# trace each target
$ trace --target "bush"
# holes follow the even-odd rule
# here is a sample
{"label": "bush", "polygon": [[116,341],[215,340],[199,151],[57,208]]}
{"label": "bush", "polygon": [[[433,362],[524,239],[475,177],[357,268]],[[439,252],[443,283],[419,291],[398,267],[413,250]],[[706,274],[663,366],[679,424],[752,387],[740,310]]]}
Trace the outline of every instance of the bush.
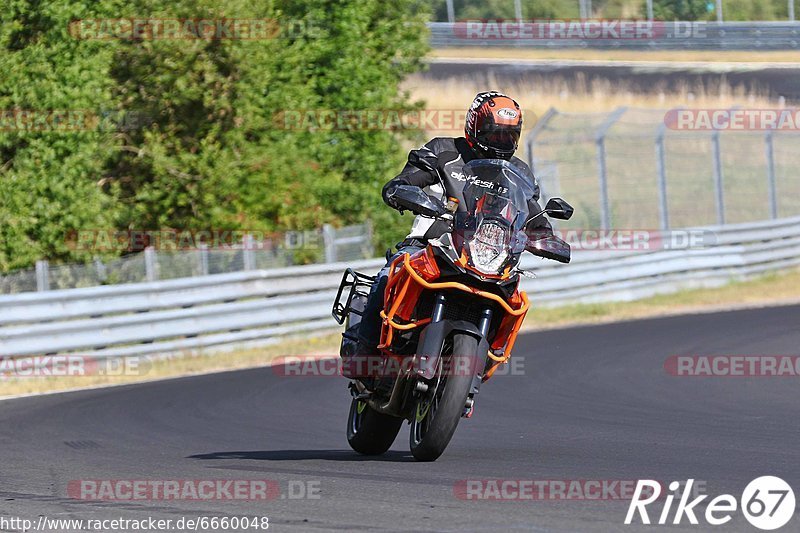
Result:
{"label": "bush", "polygon": [[[29,266],[38,258],[67,261],[87,260],[90,252],[69,248],[64,235],[73,230],[115,227],[121,229],[230,229],[277,230],[314,228],[328,222],[340,225],[376,218],[376,240],[392,240],[401,230],[380,200],[380,187],[403,166],[402,140],[416,137],[413,132],[284,129],[276,117],[289,110],[324,110],[409,109],[414,106],[398,88],[405,75],[420,69],[427,46],[425,5],[415,0],[299,0],[219,1],[111,0],[45,0],[36,3],[14,0],[0,15],[0,66],[6,75],[0,80],[0,109],[39,110],[85,109],[98,116],[134,117],[122,127],[94,127],[88,131],[0,132],[0,271]],[[69,34],[69,22],[80,18],[221,18],[234,12],[236,18],[275,18],[284,31],[272,40],[79,40]]]}

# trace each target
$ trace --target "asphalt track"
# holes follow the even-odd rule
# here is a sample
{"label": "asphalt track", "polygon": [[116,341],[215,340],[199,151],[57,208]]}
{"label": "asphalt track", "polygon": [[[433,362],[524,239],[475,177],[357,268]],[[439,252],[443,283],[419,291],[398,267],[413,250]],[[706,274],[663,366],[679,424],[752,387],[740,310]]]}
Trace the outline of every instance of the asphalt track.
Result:
{"label": "asphalt track", "polygon": [[[343,433],[349,400],[343,377],[282,377],[267,368],[0,402],[0,516],[36,519],[41,514],[53,518],[170,518],[229,515],[269,516],[272,531],[651,531],[680,529],[690,531],[755,531],[739,514],[726,526],[661,527],[623,526],[628,501],[475,501],[455,498],[453,484],[462,479],[617,480],[704,480],[708,494],[732,493],[738,498],[748,481],[761,475],[778,475],[800,490],[798,409],[800,385],[797,377],[727,378],[672,377],[664,371],[664,360],[672,354],[797,354],[800,349],[800,306],[654,319],[541,332],[520,337],[517,354],[524,358],[523,375],[497,377],[482,388],[473,419],[462,422],[447,452],[435,463],[415,463],[408,452],[406,425],[388,455],[377,459],[360,457],[349,450]],[[75,500],[66,494],[70,479],[214,479],[276,479],[284,496],[270,501],[165,501],[99,502]],[[287,499],[289,481],[318,482],[320,499]],[[797,515],[782,531],[799,531],[800,519]]]}
{"label": "asphalt track", "polygon": [[668,92],[685,90],[686,87],[704,87],[713,88],[723,82],[732,87],[742,87],[747,92],[756,89],[772,98],[785,97],[787,104],[797,104],[800,100],[800,64],[794,63],[760,65],[756,63],[708,63],[690,62],[684,63],[645,61],[614,61],[521,60],[447,59],[439,58],[430,61],[430,69],[420,75],[423,79],[440,80],[468,79],[472,84],[493,86],[496,82],[535,86],[543,75],[550,80],[562,79],[571,87],[580,79],[589,86],[595,81],[624,82],[626,89],[636,93],[653,93],[654,88]]}

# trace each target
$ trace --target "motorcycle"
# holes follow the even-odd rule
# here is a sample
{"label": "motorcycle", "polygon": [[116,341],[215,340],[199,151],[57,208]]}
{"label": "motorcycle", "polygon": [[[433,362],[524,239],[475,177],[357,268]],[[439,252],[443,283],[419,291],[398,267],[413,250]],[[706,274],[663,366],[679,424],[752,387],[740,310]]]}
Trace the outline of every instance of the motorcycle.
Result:
{"label": "motorcycle", "polygon": [[405,419],[410,423],[410,450],[418,461],[435,461],[448,445],[461,418],[470,418],[481,384],[491,378],[501,364],[507,363],[530,304],[526,293],[518,289],[520,256],[525,251],[564,263],[570,262],[570,246],[550,232],[536,234],[526,229],[530,222],[541,215],[568,221],[574,210],[561,198],[552,198],[540,213],[529,213],[528,203],[535,189],[516,167],[504,160],[480,159],[466,164],[462,173],[470,178],[459,197],[448,198],[447,205],[414,186],[399,186],[391,199],[402,209],[434,219],[446,229],[440,238],[430,239],[425,248],[413,254],[402,254],[391,263],[385,289],[379,355],[356,355],[357,331],[370,288],[377,278],[346,269],[333,308],[333,317],[345,327],[341,349],[343,373],[349,379],[352,398],[347,425],[347,439],[352,448],[363,455],[383,454],[391,447]]}

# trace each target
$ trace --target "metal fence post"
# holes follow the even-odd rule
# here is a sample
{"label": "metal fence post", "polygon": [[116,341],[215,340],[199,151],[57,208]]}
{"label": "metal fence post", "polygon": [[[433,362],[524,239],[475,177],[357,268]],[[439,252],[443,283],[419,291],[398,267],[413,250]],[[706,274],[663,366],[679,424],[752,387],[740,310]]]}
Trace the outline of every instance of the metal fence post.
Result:
{"label": "metal fence post", "polygon": [[151,246],[147,246],[144,251],[145,274],[147,282],[157,281],[159,276],[158,275],[157,263],[156,258],[156,250]]}
{"label": "metal fence post", "polygon": [[774,134],[773,130],[768,130],[765,135],[765,148],[767,164],[767,172],[770,215],[772,219],[778,219],[777,191],[777,187],[774,162],[774,155],[773,138]]}
{"label": "metal fence post", "polygon": [[209,256],[208,245],[205,243],[200,243],[198,246],[197,252],[198,264],[201,277],[209,274]]}
{"label": "metal fence post", "polygon": [[604,135],[600,135],[596,140],[597,159],[598,165],[600,197],[601,221],[601,229],[605,230],[609,229],[611,224],[610,217],[610,209],[607,182],[607,173]]}
{"label": "metal fence post", "polygon": [[45,291],[49,290],[50,286],[49,279],[49,264],[47,260],[37,260],[35,264],[35,268],[36,280],[37,291]]}
{"label": "metal fence post", "polygon": [[373,257],[373,246],[374,230],[372,222],[369,218],[365,223],[365,230],[364,257],[369,258]]}
{"label": "metal fence post", "polygon": [[254,240],[252,234],[246,232],[242,239],[243,263],[243,267],[245,271],[255,270]]}
{"label": "metal fence post", "polygon": [[100,258],[96,257],[94,260],[94,265],[98,280],[102,285],[107,279],[107,269],[105,265]]}
{"label": "metal fence post", "polygon": [[580,19],[584,20],[590,18],[591,14],[591,8],[589,8],[587,4],[587,0],[578,0],[579,4],[579,15]]}
{"label": "metal fence post", "polygon": [[666,231],[669,229],[669,222],[668,199],[667,193],[666,170],[664,138],[665,134],[665,125],[662,121],[658,127],[655,142],[656,157],[659,203],[660,222],[661,230]]}
{"label": "metal fence post", "polygon": [[720,226],[725,224],[725,211],[724,190],[723,183],[724,181],[721,162],[720,137],[720,132],[716,129],[712,134],[711,138],[712,142],[713,160],[713,172],[717,213],[717,222]]}
{"label": "metal fence post", "polygon": [[606,230],[610,229],[611,225],[611,210],[608,192],[607,167],[606,162],[605,137],[608,131],[611,127],[626,111],[628,107],[620,107],[610,114],[600,127],[596,133],[595,139],[597,154],[598,171],[600,195],[601,223],[601,229]]}
{"label": "metal fence post", "polygon": [[325,259],[326,263],[332,263],[336,262],[337,254],[336,245],[335,230],[331,224],[324,224],[322,230],[325,255]]}
{"label": "metal fence post", "polygon": [[453,23],[455,22],[455,16],[454,9],[453,0],[446,0],[447,14],[448,18],[448,22],[452,24]]}
{"label": "metal fence post", "polygon": [[527,159],[531,170],[535,172],[534,165],[534,144],[536,139],[544,130],[553,117],[559,113],[556,109],[551,107],[545,113],[536,123],[534,127],[526,138],[526,143]]}

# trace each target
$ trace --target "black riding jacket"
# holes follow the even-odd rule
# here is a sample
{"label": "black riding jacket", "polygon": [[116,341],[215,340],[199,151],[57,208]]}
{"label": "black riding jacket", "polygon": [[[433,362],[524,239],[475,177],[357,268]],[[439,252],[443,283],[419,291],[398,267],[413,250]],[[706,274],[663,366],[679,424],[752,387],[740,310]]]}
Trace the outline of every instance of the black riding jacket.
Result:
{"label": "black riding jacket", "polygon": [[[448,197],[460,197],[463,189],[469,182],[469,176],[464,176],[463,165],[479,157],[469,145],[465,138],[448,138],[440,137],[433,139],[420,148],[410,152],[407,163],[401,173],[383,187],[383,199],[390,207],[397,208],[389,198],[396,187],[400,185],[410,185],[422,188],[428,194],[445,202]],[[431,218],[420,215],[416,217],[411,232],[407,237],[423,240],[440,237],[446,230],[446,225]],[[534,196],[529,202],[529,213],[534,214],[540,212],[541,208],[538,202],[540,194],[538,183],[528,165],[517,157],[513,157],[508,161],[520,170],[530,181],[534,189]],[[529,223],[528,230],[550,230],[551,226],[544,216],[539,216]]]}

